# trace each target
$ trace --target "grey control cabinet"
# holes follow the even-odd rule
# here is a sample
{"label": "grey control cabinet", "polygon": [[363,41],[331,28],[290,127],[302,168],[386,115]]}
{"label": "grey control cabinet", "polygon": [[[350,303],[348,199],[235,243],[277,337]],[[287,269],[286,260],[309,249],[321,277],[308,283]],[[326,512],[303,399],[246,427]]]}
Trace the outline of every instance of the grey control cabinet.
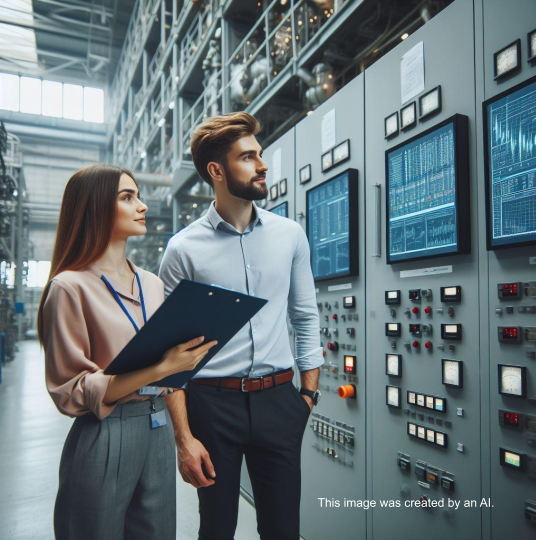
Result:
{"label": "grey control cabinet", "polygon": [[[528,247],[512,247],[486,252],[488,268],[481,272],[482,287],[486,292],[486,301],[481,303],[482,314],[487,316],[481,331],[488,333],[489,383],[489,406],[484,417],[489,430],[489,456],[483,455],[482,464],[488,464],[490,496],[493,505],[491,509],[490,538],[497,540],[508,538],[523,540],[536,539],[536,245]],[[485,0],[479,8],[482,12],[482,24],[478,25],[477,42],[480,46],[476,62],[479,85],[478,106],[485,100],[489,100],[536,76],[536,64],[528,61],[528,34],[536,28],[536,3],[530,0],[507,2],[500,0]],[[513,109],[507,112],[507,137],[515,141],[514,149],[518,151],[523,122],[534,122],[536,96],[534,92],[507,105]],[[494,80],[494,54],[519,39],[521,56],[520,68],[510,75]],[[481,240],[485,249],[486,222],[485,217],[485,155],[481,151],[479,161]],[[483,112],[480,107],[479,136],[479,150],[483,150],[485,137]],[[506,176],[508,182],[516,181],[517,156],[512,156],[512,163]],[[531,205],[524,208],[526,220],[536,220],[535,193]],[[530,173],[522,178],[529,186],[535,172]],[[525,398],[516,395],[522,388],[523,382],[519,377],[525,380]],[[513,393],[501,395],[498,389],[502,378],[505,391]],[[500,364],[518,366],[512,370],[504,367],[500,377]],[[496,125],[490,125],[491,136],[496,136]],[[529,153],[521,165],[525,165],[532,158]],[[501,449],[503,449],[503,464],[501,464]],[[504,452],[509,452],[504,464]],[[495,150],[491,159],[499,154]],[[505,218],[509,210],[505,208]]]}
{"label": "grey control cabinet", "polygon": [[[480,402],[479,302],[476,145],[473,4],[472,0],[458,0],[368,69],[365,73],[367,238],[367,299],[368,441],[371,481],[368,497],[377,502],[368,538],[381,540],[393,538],[410,539],[426,530],[437,539],[473,540],[481,537]],[[430,259],[387,264],[386,151],[424,132],[456,114],[464,115],[468,121],[470,223],[460,234],[470,237],[470,254],[446,255]],[[389,139],[385,139],[385,119],[405,105],[401,103],[401,57],[421,41],[424,47],[425,89],[416,98],[417,124]],[[418,97],[441,85],[442,110],[433,116],[420,119]],[[443,359],[462,363],[463,367],[463,389],[442,384]],[[440,287],[455,287],[462,294],[454,302],[442,302]],[[387,404],[387,386],[399,388],[399,408]],[[475,501],[477,508],[448,508],[448,499]],[[387,364],[392,358],[396,354],[401,376],[387,375]],[[461,330],[461,339],[445,339],[451,334],[441,332],[445,324]],[[399,501],[400,508],[381,508],[381,501]],[[386,298],[397,295],[392,291],[399,291],[399,303],[386,304]],[[405,506],[424,502],[445,507]],[[415,325],[422,330],[415,334]]]}
{"label": "grey control cabinet", "polygon": [[[365,321],[364,208],[365,204],[363,172],[364,168],[364,76],[360,75],[296,126],[296,220],[307,231],[306,204],[308,191],[349,170],[356,189],[357,206],[349,208],[350,219],[357,221],[357,236],[350,248],[357,259],[357,276],[341,277],[316,282],[317,304],[319,309],[321,340],[325,355],[325,365],[321,368],[319,387],[322,393],[321,401],[310,416],[304,437],[302,455],[301,536],[307,540],[326,539],[351,531],[354,538],[364,538],[366,531],[366,516],[364,512],[352,512],[342,506],[338,508],[322,506],[319,498],[343,500],[343,498],[364,499],[366,492],[366,447],[365,443],[366,387],[365,349],[366,335]],[[322,172],[322,155],[329,152],[332,146],[338,146],[349,140],[349,159]],[[349,386],[355,388],[355,397],[340,398],[338,392],[340,386]],[[355,373],[345,373],[345,367],[355,364]],[[332,213],[329,218],[335,220],[341,217]]]}

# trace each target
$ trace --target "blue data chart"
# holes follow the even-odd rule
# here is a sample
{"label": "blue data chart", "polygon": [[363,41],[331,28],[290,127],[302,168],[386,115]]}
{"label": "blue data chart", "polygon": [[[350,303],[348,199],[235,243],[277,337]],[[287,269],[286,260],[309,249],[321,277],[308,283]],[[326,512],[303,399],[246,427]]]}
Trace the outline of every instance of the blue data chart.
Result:
{"label": "blue data chart", "polygon": [[272,213],[288,218],[288,202],[284,202],[284,203],[278,205],[270,210]]}
{"label": "blue data chart", "polygon": [[491,246],[494,247],[536,241],[536,81],[487,105],[487,161],[490,220]]}
{"label": "blue data chart", "polygon": [[454,123],[449,123],[389,152],[387,157],[389,258],[391,262],[434,256],[458,251],[456,191],[455,132]]}
{"label": "blue data chart", "polygon": [[343,174],[309,191],[307,195],[307,208],[308,230],[313,275],[316,280],[328,279],[350,275],[350,248],[349,183],[348,173]]}

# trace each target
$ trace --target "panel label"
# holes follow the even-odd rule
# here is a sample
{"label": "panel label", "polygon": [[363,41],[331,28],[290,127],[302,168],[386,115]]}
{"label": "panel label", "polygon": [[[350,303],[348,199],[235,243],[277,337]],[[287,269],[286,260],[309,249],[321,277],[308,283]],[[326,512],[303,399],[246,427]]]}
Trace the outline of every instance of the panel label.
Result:
{"label": "panel label", "polygon": [[420,276],[434,275],[452,273],[453,269],[452,265],[446,265],[448,266],[434,267],[413,270],[401,271],[400,274],[400,278],[404,278]]}
{"label": "panel label", "polygon": [[343,290],[351,289],[352,288],[352,284],[350,283],[346,283],[348,284],[344,284],[338,285],[328,286],[328,292],[338,291]]}

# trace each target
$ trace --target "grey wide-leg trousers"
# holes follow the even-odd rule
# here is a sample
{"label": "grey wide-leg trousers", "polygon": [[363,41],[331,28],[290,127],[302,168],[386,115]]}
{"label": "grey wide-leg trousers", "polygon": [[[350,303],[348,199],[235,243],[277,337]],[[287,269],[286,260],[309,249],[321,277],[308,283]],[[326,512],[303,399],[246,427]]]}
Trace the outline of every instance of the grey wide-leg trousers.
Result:
{"label": "grey wide-leg trousers", "polygon": [[[170,419],[166,409],[167,426],[152,429],[150,423],[150,401],[119,404],[109,417],[101,421],[91,414],[76,418],[65,443],[60,464],[60,480],[54,515],[55,536],[57,540],[170,540],[176,537],[176,455],[174,437]],[[156,412],[165,409],[164,399],[160,396],[156,401]]]}

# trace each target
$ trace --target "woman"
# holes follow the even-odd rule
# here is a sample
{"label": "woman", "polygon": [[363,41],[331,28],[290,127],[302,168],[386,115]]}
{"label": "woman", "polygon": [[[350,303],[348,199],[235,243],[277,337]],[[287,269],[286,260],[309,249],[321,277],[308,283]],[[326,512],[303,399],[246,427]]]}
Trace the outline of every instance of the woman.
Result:
{"label": "woman", "polygon": [[54,524],[57,539],[84,540],[175,538],[175,448],[171,422],[166,410],[163,395],[174,390],[147,386],[171,374],[193,369],[216,342],[201,345],[203,336],[169,350],[157,365],[127,374],[110,376],[103,371],[164,301],[163,283],[157,276],[136,267],[124,256],[128,237],[146,234],[145,217],[147,207],[140,199],[137,185],[130,171],[107,165],[96,165],[78,171],[69,180],[63,197],[49,281],[42,298],[38,316],[38,332],[45,354],[47,388],[59,411],[76,419],[67,438],[61,458],[59,489],[55,505]]}

